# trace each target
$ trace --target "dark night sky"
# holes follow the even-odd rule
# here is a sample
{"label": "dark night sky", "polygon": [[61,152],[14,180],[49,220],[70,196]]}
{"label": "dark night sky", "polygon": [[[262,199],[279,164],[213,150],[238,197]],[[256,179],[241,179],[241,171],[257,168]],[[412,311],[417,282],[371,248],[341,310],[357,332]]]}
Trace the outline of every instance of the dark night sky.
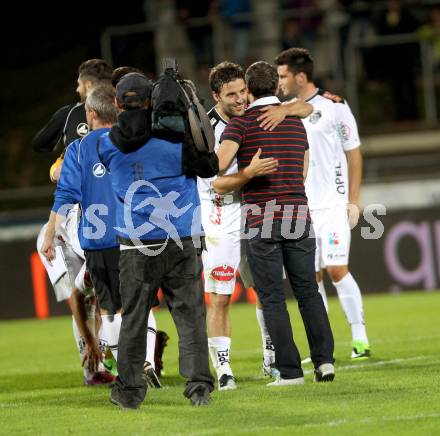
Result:
{"label": "dark night sky", "polygon": [[11,2],[8,14],[2,13],[2,25],[0,29],[1,52],[0,61],[0,79],[2,83],[2,91],[0,95],[0,188],[35,185],[44,185],[48,183],[46,169],[55,158],[55,154],[37,154],[31,150],[30,141],[33,136],[48,120],[55,111],[62,106],[77,100],[76,89],[77,69],[80,63],[89,58],[100,57],[100,36],[103,29],[109,26],[143,22],[145,18],[143,7],[143,0],[132,0],[125,2],[118,2],[113,1],[63,2],[48,5],[43,2]]}
{"label": "dark night sky", "polygon": [[125,2],[110,1],[68,2],[60,2],[56,5],[40,2],[34,3],[18,2],[14,6],[11,1],[12,11],[5,17],[7,28],[2,30],[2,62],[11,67],[21,67],[31,65],[57,55],[70,48],[86,46],[91,53],[99,54],[99,39],[102,29],[112,25],[136,23],[144,21],[143,0],[132,0]]}

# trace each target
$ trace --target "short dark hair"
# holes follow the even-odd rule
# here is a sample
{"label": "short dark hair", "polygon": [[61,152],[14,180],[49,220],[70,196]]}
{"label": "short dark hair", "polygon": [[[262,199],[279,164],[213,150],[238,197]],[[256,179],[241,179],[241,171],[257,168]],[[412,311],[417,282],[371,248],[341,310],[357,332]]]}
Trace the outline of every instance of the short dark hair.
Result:
{"label": "short dark hair", "polygon": [[246,71],[245,78],[247,87],[250,93],[256,98],[275,95],[278,84],[278,75],[276,69],[268,63],[264,61],[258,61],[249,66]]}
{"label": "short dark hair", "polygon": [[239,79],[245,79],[245,75],[243,69],[240,65],[227,61],[225,61],[220,63],[211,69],[209,76],[209,84],[212,91],[219,94],[223,85],[232,81]]}
{"label": "short dark hair", "polygon": [[113,70],[112,75],[111,81],[113,86],[116,87],[117,84],[123,76],[129,73],[135,72],[137,73],[144,74],[141,70],[135,67],[127,66],[120,66],[122,67],[118,67]]}
{"label": "short dark hair", "polygon": [[78,69],[78,73],[79,77],[83,80],[90,80],[94,84],[98,82],[106,81],[111,82],[113,70],[109,63],[102,59],[89,59],[81,64]]}
{"label": "short dark hair", "polygon": [[279,66],[282,65],[287,65],[289,71],[295,74],[304,73],[309,81],[313,80],[314,61],[310,53],[307,49],[303,48],[291,48],[281,52],[275,59],[275,64]]}
{"label": "short dark hair", "polygon": [[115,95],[115,91],[114,87],[109,84],[99,84],[91,90],[87,96],[85,103],[86,108],[90,109],[95,111],[97,115],[101,122],[108,124],[113,124],[116,122],[117,112],[116,108],[114,104]]}

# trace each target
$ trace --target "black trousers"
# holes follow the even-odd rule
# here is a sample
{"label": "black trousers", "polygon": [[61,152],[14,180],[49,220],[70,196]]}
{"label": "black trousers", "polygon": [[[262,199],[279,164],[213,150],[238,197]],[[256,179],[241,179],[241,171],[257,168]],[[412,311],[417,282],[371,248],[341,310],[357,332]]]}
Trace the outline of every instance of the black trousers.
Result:
{"label": "black trousers", "polygon": [[119,268],[120,248],[114,248],[92,251],[85,251],[86,263],[87,269],[89,273],[99,302],[100,308],[105,309],[111,316],[121,309],[121,301],[119,289],[120,285],[119,278]]}
{"label": "black trousers", "polygon": [[176,326],[179,338],[179,369],[182,376],[187,379],[184,395],[188,397],[202,384],[207,386],[212,392],[214,380],[210,372],[206,328],[206,312],[201,278],[202,268],[200,254],[191,240],[182,240],[183,250],[170,240],[165,249],[157,256],[148,256],[136,249],[122,250],[120,257],[120,274],[122,306],[122,321],[118,346],[118,377],[113,388],[125,404],[138,405],[144,400],[147,388],[142,376],[146,353],[147,317],[159,287],[162,288],[167,304]]}
{"label": "black trousers", "polygon": [[264,318],[275,349],[275,365],[280,372],[282,378],[290,379],[304,376],[301,367],[301,359],[293,338],[289,314],[287,310],[285,290],[283,284],[283,264],[298,304],[305,328],[310,349],[311,357],[316,369],[321,363],[333,363],[334,340],[328,318],[322,298],[318,291],[315,275],[315,238],[307,237],[308,231],[299,240],[287,239],[281,235],[281,222],[274,222],[270,239],[258,236],[246,241],[246,248],[248,261],[263,308]]}

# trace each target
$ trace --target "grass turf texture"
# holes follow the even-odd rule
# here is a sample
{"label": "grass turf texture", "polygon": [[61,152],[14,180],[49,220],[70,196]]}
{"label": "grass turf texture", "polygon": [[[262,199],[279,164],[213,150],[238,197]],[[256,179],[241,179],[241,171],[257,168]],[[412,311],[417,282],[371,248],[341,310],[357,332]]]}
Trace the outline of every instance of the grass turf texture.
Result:
{"label": "grass turf texture", "polygon": [[[109,402],[109,388],[82,386],[82,373],[71,331],[71,320],[66,317],[44,321],[30,320],[0,322],[0,329],[0,434],[106,434],[176,434],[211,435],[234,434],[344,435],[353,434],[440,434],[439,322],[440,292],[365,296],[364,301],[369,336],[373,357],[368,361],[352,362],[350,358],[350,332],[337,298],[330,298],[330,316],[335,337],[336,377],[334,383],[314,384],[311,365],[305,365],[306,385],[268,389],[261,372],[261,340],[255,317],[254,307],[246,304],[234,305],[231,310],[233,330],[232,349],[232,366],[238,382],[237,391],[213,392],[211,406],[194,409],[182,395],[183,383],[177,371],[177,336],[168,312],[164,309],[156,313],[159,328],[169,332],[171,339],[164,355],[166,374],[163,378],[164,389],[150,390],[142,407],[136,411],[122,411]],[[308,355],[305,335],[296,304],[292,301],[289,306],[294,328],[294,334],[303,357]]]}

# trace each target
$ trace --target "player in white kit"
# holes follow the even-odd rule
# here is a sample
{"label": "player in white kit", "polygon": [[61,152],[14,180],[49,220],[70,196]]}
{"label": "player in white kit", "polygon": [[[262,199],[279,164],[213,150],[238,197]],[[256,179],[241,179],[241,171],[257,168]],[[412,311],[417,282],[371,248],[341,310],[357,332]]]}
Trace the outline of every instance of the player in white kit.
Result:
{"label": "player in white kit", "polygon": [[[234,389],[236,384],[230,364],[231,330],[229,314],[230,299],[235,287],[236,273],[239,269],[245,288],[253,286],[253,282],[246,260],[245,252],[241,249],[240,232],[241,224],[240,191],[234,191],[218,194],[214,190],[214,183],[217,188],[226,177],[220,177],[235,174],[239,171],[235,157],[227,170],[218,177],[207,179],[198,179],[198,187],[202,211],[202,221],[206,236],[207,250],[203,253],[205,292],[210,293],[210,306],[208,312],[208,337],[211,360],[217,373],[219,390]],[[209,113],[216,137],[216,150],[218,149],[221,136],[226,125],[231,117],[243,115],[247,105],[247,92],[242,68],[238,65],[230,62],[222,62],[210,71],[210,85],[216,105]],[[262,337],[263,353],[263,373],[276,378],[278,371],[274,366],[275,359],[274,348],[265,324],[261,305],[257,298],[256,314]],[[301,103],[289,107],[292,115],[305,115],[310,113],[311,106]]]}
{"label": "player in white kit", "polygon": [[[240,229],[241,221],[240,192],[233,192],[223,195],[216,194],[212,186],[215,177],[208,179],[198,179],[198,189],[201,202],[202,222],[206,237],[206,250],[203,254],[205,292],[210,293],[210,301],[207,320],[210,356],[218,377],[218,390],[235,389],[236,385],[230,363],[231,329],[229,314],[229,308],[231,296],[235,287],[236,275],[240,262]],[[244,79],[244,73],[241,67],[233,63],[223,62],[212,69],[210,75],[210,86],[217,105],[208,112],[215,133],[216,143],[215,148],[218,149],[220,137],[230,117],[242,115],[245,110],[247,102],[247,94]],[[238,169],[236,159],[227,170],[225,174],[236,173]],[[251,282],[244,285],[251,286]],[[246,278],[246,272],[242,276]]]}
{"label": "player in white kit", "polygon": [[55,221],[49,222],[42,227],[37,239],[37,247],[38,253],[51,279],[57,301],[69,300],[72,313],[72,322],[75,341],[83,366],[84,384],[90,385],[110,383],[114,380],[114,376],[105,371],[104,366],[100,362],[102,353],[105,347],[103,342],[96,333],[95,306],[96,299],[93,287],[86,271],[85,258],[84,253],[80,246],[78,238],[79,206],[75,205],[69,212],[66,219],[57,226],[56,235],[53,239],[52,250],[57,246],[61,250],[53,254],[54,258],[48,261],[45,253],[47,249],[47,242],[46,237],[48,233],[55,232]]}
{"label": "player in white kit", "polygon": [[[301,48],[291,48],[280,53],[274,61],[277,65],[280,82],[280,90],[283,94],[293,96],[313,104],[314,112],[303,121],[307,132],[310,149],[310,159],[308,176],[305,184],[313,225],[317,240],[316,261],[317,281],[327,309],[327,300],[323,282],[323,268],[325,268],[335,287],[344,312],[352,331],[352,359],[367,359],[371,353],[365,325],[362,298],[359,287],[348,269],[351,230],[357,223],[359,215],[360,188],[362,173],[362,159],[359,136],[355,119],[346,101],[340,97],[317,88],[313,82],[313,60],[308,51]],[[272,109],[266,113],[267,126],[273,126],[286,116],[286,110],[283,106]]]}

